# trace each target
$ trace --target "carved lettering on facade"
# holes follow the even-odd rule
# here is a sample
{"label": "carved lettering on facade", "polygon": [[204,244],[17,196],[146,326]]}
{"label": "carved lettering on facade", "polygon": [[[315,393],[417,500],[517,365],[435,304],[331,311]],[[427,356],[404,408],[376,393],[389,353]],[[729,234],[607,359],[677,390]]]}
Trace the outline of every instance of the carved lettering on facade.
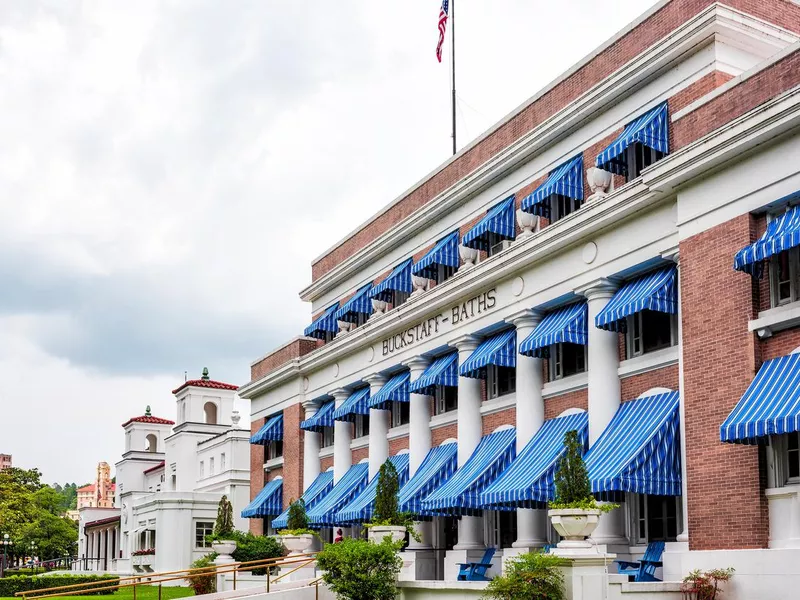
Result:
{"label": "carved lettering on facade", "polygon": [[433,336],[437,335],[446,327],[452,327],[489,311],[495,307],[497,302],[495,287],[453,307],[443,313],[427,319],[382,341],[382,355],[386,356]]}

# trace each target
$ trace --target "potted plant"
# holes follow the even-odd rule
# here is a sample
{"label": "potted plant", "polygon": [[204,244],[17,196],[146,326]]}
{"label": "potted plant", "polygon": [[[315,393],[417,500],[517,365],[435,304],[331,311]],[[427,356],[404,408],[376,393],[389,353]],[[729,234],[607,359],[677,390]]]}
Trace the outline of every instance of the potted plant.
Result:
{"label": "potted plant", "polygon": [[219,503],[218,509],[218,513],[212,537],[212,548],[215,553],[222,556],[230,556],[236,549],[237,543],[234,538],[233,511],[232,503],[228,500],[226,495],[223,495]]}
{"label": "potted plant", "polygon": [[287,521],[287,528],[278,532],[281,541],[288,551],[290,556],[307,553],[311,548],[317,534],[308,528],[308,521],[306,513],[304,501],[301,499],[290,502]]}
{"label": "potted plant", "polygon": [[562,538],[558,548],[575,548],[582,549],[592,547],[586,540],[598,526],[601,513],[610,511],[619,506],[615,504],[606,504],[600,505],[592,495],[590,483],[582,454],[582,445],[576,431],[568,431],[565,435],[564,443],[566,452],[559,462],[555,477],[556,492],[554,501],[550,502],[548,514],[554,527]]}
{"label": "potted plant", "polygon": [[404,540],[407,530],[415,540],[420,541],[419,535],[413,527],[413,519],[411,514],[398,512],[398,498],[399,484],[397,471],[391,461],[387,460],[379,469],[376,493],[375,507],[371,521],[363,525],[367,528],[370,541],[377,542],[389,537],[396,542]]}
{"label": "potted plant", "polygon": [[728,568],[724,569],[715,569],[705,572],[698,570],[693,570],[683,580],[681,587],[681,591],[686,599],[693,600],[715,600],[718,594],[722,593],[719,587],[719,583],[729,581],[734,572],[734,568]]}

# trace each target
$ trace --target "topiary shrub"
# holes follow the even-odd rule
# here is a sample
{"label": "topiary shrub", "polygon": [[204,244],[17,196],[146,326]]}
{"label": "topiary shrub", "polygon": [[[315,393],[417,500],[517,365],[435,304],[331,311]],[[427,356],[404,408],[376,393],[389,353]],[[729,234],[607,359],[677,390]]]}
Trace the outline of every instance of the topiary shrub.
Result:
{"label": "topiary shrub", "polygon": [[317,557],[318,568],[323,571],[323,580],[340,600],[394,600],[398,593],[396,581],[403,562],[397,553],[402,546],[402,542],[395,543],[388,539],[379,544],[357,539],[346,538],[337,544],[327,544]]}
{"label": "topiary shrub", "polygon": [[583,456],[583,446],[576,430],[565,432],[564,443],[566,451],[559,461],[554,479],[555,483],[555,500],[549,503],[550,509],[573,509],[611,511],[619,505],[607,503],[599,505],[592,494],[590,482]]}
{"label": "topiary shrub", "polygon": [[319,537],[316,532],[308,528],[308,520],[305,508],[304,500],[300,499],[290,503],[287,520],[287,528],[279,531],[278,535],[313,535]]}
{"label": "topiary shrub", "polygon": [[219,503],[218,512],[213,534],[216,540],[229,540],[234,531],[233,516],[233,508],[232,503],[228,500],[226,495],[223,495]]}
{"label": "topiary shrub", "polygon": [[[247,533],[235,532],[233,538],[237,543],[237,547],[232,556],[235,561],[242,563],[280,557],[285,555],[286,551],[282,544],[272,536],[256,536],[248,532]],[[264,575],[266,572],[266,568],[260,568],[251,569],[244,567],[247,570],[252,570],[253,575]]]}
{"label": "topiary shrub", "polygon": [[[0,598],[12,597],[19,592],[38,590],[87,583],[102,582],[110,587],[119,581],[119,577],[109,576],[94,576],[84,575],[78,576],[66,575],[35,577],[24,575],[16,575],[0,578]],[[114,588],[105,590],[93,591],[89,590],[80,592],[80,596],[91,595],[110,595],[115,593]]]}
{"label": "topiary shrub", "polygon": [[483,598],[487,600],[564,600],[565,594],[563,573],[559,567],[564,562],[556,556],[539,552],[521,554],[505,561],[505,567],[503,575],[496,577],[489,583]]}
{"label": "topiary shrub", "polygon": [[422,540],[414,526],[413,514],[405,512],[398,512],[398,501],[399,483],[397,470],[391,461],[387,460],[379,469],[376,492],[375,508],[370,522],[363,525],[367,528],[377,526],[394,526],[405,527],[409,533],[418,543]]}

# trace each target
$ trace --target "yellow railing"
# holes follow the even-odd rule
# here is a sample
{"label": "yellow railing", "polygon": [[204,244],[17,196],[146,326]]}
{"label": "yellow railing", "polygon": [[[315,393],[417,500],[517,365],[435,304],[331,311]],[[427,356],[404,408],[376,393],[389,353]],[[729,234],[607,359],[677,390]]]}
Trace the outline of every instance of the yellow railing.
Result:
{"label": "yellow railing", "polygon": [[[136,600],[136,587],[144,585],[158,585],[158,599],[162,599],[162,583],[183,580],[191,576],[215,576],[227,573],[233,573],[233,589],[236,590],[237,582],[237,574],[241,571],[250,571],[262,568],[266,569],[266,592],[270,592],[271,584],[315,562],[316,558],[314,552],[289,556],[238,563],[226,564],[199,568],[131,576],[79,584],[19,592],[14,595],[26,600],[30,600],[87,594],[102,591],[115,591],[125,588],[132,588],[133,600]],[[274,578],[270,575],[270,570],[277,567],[284,567],[289,565],[298,565],[289,571]]]}

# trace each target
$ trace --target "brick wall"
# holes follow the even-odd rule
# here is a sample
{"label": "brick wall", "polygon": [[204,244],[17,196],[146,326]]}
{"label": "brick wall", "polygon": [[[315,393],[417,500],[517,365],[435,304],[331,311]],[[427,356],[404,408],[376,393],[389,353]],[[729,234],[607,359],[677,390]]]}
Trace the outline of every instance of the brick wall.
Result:
{"label": "brick wall", "polygon": [[482,435],[487,435],[492,433],[499,427],[505,425],[509,425],[516,427],[516,408],[510,408],[499,412],[483,415],[482,418]]}
{"label": "brick wall", "polygon": [[567,409],[576,408],[588,410],[588,389],[582,389],[552,397],[545,400],[545,420],[549,420],[558,416]]}
{"label": "brick wall", "polygon": [[398,438],[390,440],[388,450],[389,456],[394,456],[398,454],[401,450],[405,450],[409,449],[409,440],[408,435],[404,437]]}
{"label": "brick wall", "polygon": [[457,439],[457,423],[452,424],[432,429],[431,434],[431,443],[432,447],[437,447],[444,441],[448,439]]}
{"label": "brick wall", "polygon": [[665,367],[621,379],[621,393],[622,401],[628,401],[636,398],[646,391],[656,387],[662,387],[677,391],[679,388],[679,368],[676,363],[675,365]]}
{"label": "brick wall", "polygon": [[324,472],[333,466],[333,456],[328,456],[320,459],[320,472]]}
{"label": "brick wall", "polygon": [[[263,466],[264,464],[264,447],[260,445],[250,444],[250,500],[253,501],[263,488],[265,483]],[[255,535],[263,535],[263,523],[262,519],[249,519],[249,531]],[[255,434],[266,422],[266,418],[257,419],[251,423],[251,436]]]}
{"label": "brick wall", "polygon": [[[284,478],[284,469],[280,467],[278,468],[270,469],[266,475],[266,482],[270,482],[279,477]],[[285,486],[285,480],[283,485]],[[286,502],[284,508],[286,508]],[[284,488],[284,494],[285,492],[285,487]]]}
{"label": "brick wall", "polygon": [[[312,280],[316,281],[341,262],[479,167],[575,99],[711,4],[714,0],[674,0],[663,7],[601,52],[570,76],[553,87],[506,122],[501,124],[478,143],[444,166],[371,222],[352,234],[349,238],[312,265]],[[724,4],[794,31],[800,31],[800,7],[786,0],[729,0]],[[720,103],[719,107],[706,112],[709,117],[720,114],[728,121],[736,103]],[[768,96],[775,94],[775,86],[767,84],[762,92]]]}
{"label": "brick wall", "polygon": [[354,465],[360,462],[360,461],[369,457],[369,448],[367,447],[352,450],[352,464]]}
{"label": "brick wall", "polygon": [[283,454],[284,460],[283,471],[284,475],[283,494],[283,507],[287,509],[291,501],[300,497],[303,492],[304,438],[305,432],[300,429],[300,424],[304,417],[304,411],[300,403],[287,407],[283,412],[283,425],[284,429]]}
{"label": "brick wall", "polygon": [[[765,496],[763,459],[757,447],[720,443],[719,428],[751,381],[756,370],[754,335],[747,331],[748,320],[752,318],[757,286],[749,276],[733,270],[731,266],[734,253],[755,239],[755,227],[749,215],[744,215],[680,242],[684,377],[684,389],[686,416],[687,472],[690,545],[691,550],[765,548],[768,540],[768,516]],[[719,506],[736,509],[720,511]]]}
{"label": "brick wall", "polygon": [[268,373],[278,368],[291,360],[305,355],[317,348],[323,342],[310,338],[300,338],[292,341],[265,357],[251,366],[251,381],[256,381]]}
{"label": "brick wall", "polygon": [[764,361],[787,355],[791,353],[800,346],[800,328],[793,328],[775,333],[772,338],[768,338],[760,343],[761,359]]}

